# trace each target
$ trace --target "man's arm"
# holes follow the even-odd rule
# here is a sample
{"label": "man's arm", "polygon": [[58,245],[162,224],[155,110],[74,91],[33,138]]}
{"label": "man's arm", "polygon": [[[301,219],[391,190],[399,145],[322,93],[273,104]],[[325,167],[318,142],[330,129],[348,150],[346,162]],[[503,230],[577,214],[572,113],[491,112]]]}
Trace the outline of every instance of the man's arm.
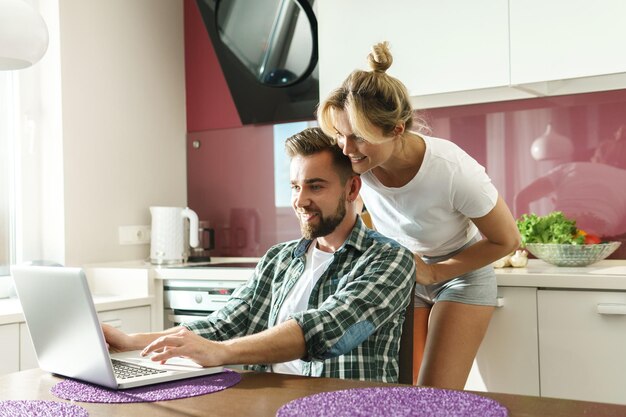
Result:
{"label": "man's arm", "polygon": [[289,320],[281,324],[256,334],[221,342],[217,342],[205,339],[182,327],[175,333],[160,336],[146,347],[141,354],[146,356],[151,355],[151,360],[163,362],[173,357],[187,357],[205,367],[222,365],[279,363],[301,358],[306,355],[305,339],[300,326],[293,320]]}
{"label": "man's arm", "polygon": [[[303,360],[322,360],[343,355],[356,347],[385,325],[400,320],[408,304],[415,277],[415,266],[412,254],[407,249],[382,245],[374,245],[369,248],[367,252],[350,260],[350,255],[345,263],[351,265],[351,269],[340,271],[334,280],[328,280],[325,284],[337,283],[339,287],[334,290],[321,288],[322,292],[333,291],[318,308],[295,313],[291,315],[303,330],[306,343],[307,353]],[[399,339],[400,325],[395,330]],[[390,333],[384,337],[396,337]]]}

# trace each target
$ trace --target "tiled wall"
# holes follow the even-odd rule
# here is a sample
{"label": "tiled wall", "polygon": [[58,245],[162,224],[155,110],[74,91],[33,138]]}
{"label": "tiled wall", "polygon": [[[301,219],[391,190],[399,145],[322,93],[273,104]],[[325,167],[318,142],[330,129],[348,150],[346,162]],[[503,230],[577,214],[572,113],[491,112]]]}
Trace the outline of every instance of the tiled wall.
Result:
{"label": "tiled wall", "polygon": [[[580,227],[607,237],[626,236],[626,183],[626,126],[623,138],[614,141],[621,125],[626,125],[626,90],[607,92],[435,109],[425,112],[434,136],[447,138],[457,143],[484,166],[516,217],[528,211],[543,215],[557,208],[578,219]],[[237,239],[228,229],[232,220],[231,208],[247,208],[246,220],[235,220],[251,229],[257,227],[252,210],[260,213],[260,235],[257,245],[250,243],[250,236],[259,236],[255,231],[247,230],[246,244],[235,252],[239,255],[256,255],[264,252],[273,242],[299,236],[298,228],[291,214],[274,206],[272,141],[271,126],[250,126],[239,128],[205,131],[190,134],[188,150],[188,185],[189,205],[203,217],[213,221],[216,228],[228,230],[217,234],[222,240]],[[611,148],[602,161],[590,162],[598,146]],[[536,139],[544,134],[550,124],[552,135],[543,145]],[[626,258],[626,242],[613,257]],[[200,150],[192,149],[191,142],[198,139],[203,142]],[[233,248],[219,250],[215,254],[231,254]],[[540,177],[546,177],[534,185],[529,186]],[[535,158],[530,151],[535,143]],[[552,142],[558,145],[552,150]]]}

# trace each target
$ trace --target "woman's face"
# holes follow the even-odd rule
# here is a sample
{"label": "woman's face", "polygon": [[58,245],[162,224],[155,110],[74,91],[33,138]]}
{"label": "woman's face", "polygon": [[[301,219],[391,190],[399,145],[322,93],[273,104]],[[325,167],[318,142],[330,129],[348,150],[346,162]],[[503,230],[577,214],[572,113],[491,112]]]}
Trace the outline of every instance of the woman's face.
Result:
{"label": "woman's face", "polygon": [[342,149],[343,153],[350,158],[354,172],[360,174],[366,172],[385,163],[389,158],[393,152],[394,146],[393,138],[385,137],[379,128],[374,128],[375,136],[367,138],[358,137],[353,132],[347,113],[344,111],[336,111],[334,121],[336,131],[336,138],[338,146]]}

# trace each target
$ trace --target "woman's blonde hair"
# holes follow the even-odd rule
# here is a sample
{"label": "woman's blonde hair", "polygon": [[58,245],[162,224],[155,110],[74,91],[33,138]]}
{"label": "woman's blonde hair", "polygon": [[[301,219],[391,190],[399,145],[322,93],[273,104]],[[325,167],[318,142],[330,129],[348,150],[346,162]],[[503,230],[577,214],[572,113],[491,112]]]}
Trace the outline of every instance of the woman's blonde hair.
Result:
{"label": "woman's blonde hair", "polygon": [[[355,134],[369,140],[374,136],[373,127],[381,129],[384,136],[392,136],[396,126],[400,124],[404,125],[405,130],[415,130],[420,131],[428,128],[425,121],[415,115],[411,106],[407,90],[401,81],[385,73],[393,61],[387,41],[373,45],[372,51],[367,58],[371,71],[355,70],[346,78],[340,87],[332,91],[326,99],[320,103],[317,113],[318,122],[323,131],[331,137],[336,137],[337,132],[335,128],[336,111],[345,111],[348,116],[350,124]],[[414,122],[418,125],[416,129],[411,129]]]}

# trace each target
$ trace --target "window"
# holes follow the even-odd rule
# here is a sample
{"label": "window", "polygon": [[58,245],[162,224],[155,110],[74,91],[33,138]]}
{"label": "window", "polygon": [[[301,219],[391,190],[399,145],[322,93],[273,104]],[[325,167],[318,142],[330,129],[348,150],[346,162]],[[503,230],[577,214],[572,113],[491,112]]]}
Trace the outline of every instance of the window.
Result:
{"label": "window", "polygon": [[16,129],[15,119],[17,76],[13,71],[0,71],[0,197],[0,280],[8,280],[9,268],[15,257],[14,208],[14,174],[15,170],[14,163],[14,140]]}
{"label": "window", "polygon": [[291,207],[290,169],[290,161],[285,152],[285,140],[289,137],[307,128],[317,126],[317,121],[308,121],[303,122],[299,122],[280,124],[274,125],[274,168],[275,190],[275,204],[277,208],[284,207]]}

